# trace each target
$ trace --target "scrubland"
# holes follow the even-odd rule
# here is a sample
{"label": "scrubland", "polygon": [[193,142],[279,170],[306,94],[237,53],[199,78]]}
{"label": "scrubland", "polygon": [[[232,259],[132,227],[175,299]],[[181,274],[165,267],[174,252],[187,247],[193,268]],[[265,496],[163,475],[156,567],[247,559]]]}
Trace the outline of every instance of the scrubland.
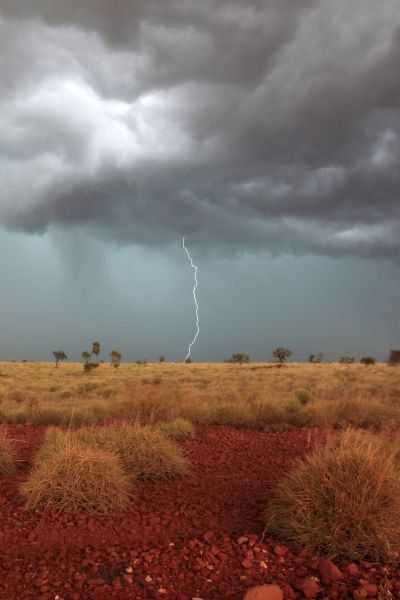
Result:
{"label": "scrubland", "polygon": [[63,364],[56,369],[53,363],[0,363],[0,422],[17,424],[29,422],[38,425],[65,425],[74,427],[118,420],[153,424],[183,418],[195,424],[220,425],[275,431],[296,427],[340,428],[348,426],[376,429],[389,427],[396,428],[400,425],[400,368],[379,364],[374,366],[326,364],[302,364],[290,363],[287,368],[277,369],[276,365],[256,363],[241,366],[228,364],[175,364],[169,363],[140,365],[124,364],[117,369],[109,364],[102,364],[90,373],[84,373],[81,364]]}

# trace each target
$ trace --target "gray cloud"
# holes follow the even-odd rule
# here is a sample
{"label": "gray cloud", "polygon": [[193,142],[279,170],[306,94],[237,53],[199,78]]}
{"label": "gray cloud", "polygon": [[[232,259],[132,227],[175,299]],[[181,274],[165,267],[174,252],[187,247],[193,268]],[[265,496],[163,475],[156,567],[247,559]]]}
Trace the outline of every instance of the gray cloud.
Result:
{"label": "gray cloud", "polygon": [[169,245],[185,232],[193,243],[227,253],[248,249],[267,249],[273,253],[349,254],[397,258],[400,244],[399,195],[400,183],[400,7],[397,0],[321,1],[213,2],[150,0],[143,2],[92,0],[29,0],[0,0],[0,89],[0,221],[6,228],[39,233],[51,225],[62,227],[86,226],[93,234],[122,243],[161,246]]}

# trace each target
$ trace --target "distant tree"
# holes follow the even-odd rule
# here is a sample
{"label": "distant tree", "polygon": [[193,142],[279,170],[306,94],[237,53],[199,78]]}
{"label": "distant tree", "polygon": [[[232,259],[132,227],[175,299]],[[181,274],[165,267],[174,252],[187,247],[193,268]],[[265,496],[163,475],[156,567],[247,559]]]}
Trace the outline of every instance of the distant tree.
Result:
{"label": "distant tree", "polygon": [[85,351],[83,351],[81,356],[84,360],[84,364],[88,364],[89,358],[90,360],[91,354],[89,352]]}
{"label": "distant tree", "polygon": [[57,369],[58,366],[58,362],[61,360],[65,360],[68,358],[65,352],[63,351],[53,351],[53,354],[55,358],[56,362],[55,365]]}
{"label": "distant tree", "polygon": [[119,351],[114,349],[114,350],[111,351],[110,355],[111,359],[111,363],[112,363],[115,368],[116,366],[116,368],[120,366],[121,354]]}
{"label": "distant tree", "polygon": [[376,364],[377,361],[375,357],[369,356],[365,356],[360,359],[360,363],[365,365],[367,366]]}
{"label": "distant tree", "polygon": [[184,362],[187,364],[193,363],[193,360],[189,357],[187,357]]}
{"label": "distant tree", "polygon": [[166,359],[164,355],[160,355],[159,360],[160,363],[162,363],[166,361]]}
{"label": "distant tree", "polygon": [[354,357],[346,355],[340,356],[339,363],[344,364],[353,364],[355,361]]}
{"label": "distant tree", "polygon": [[274,358],[278,359],[280,362],[280,364],[282,364],[291,356],[292,352],[288,349],[284,347],[279,347],[275,350],[274,350],[272,354]]}
{"label": "distant tree", "polygon": [[244,363],[249,363],[250,361],[250,356],[245,353],[234,353],[228,360],[228,362],[237,364],[241,365]]}
{"label": "distant tree", "polygon": [[322,352],[318,352],[314,360],[315,363],[322,363],[325,357],[325,354]]}
{"label": "distant tree", "polygon": [[313,363],[315,358],[315,355],[314,354],[310,354],[308,360],[308,362]]}
{"label": "distant tree", "polygon": [[390,352],[388,360],[388,364],[392,366],[399,365],[400,363],[400,349],[391,349]]}
{"label": "distant tree", "polygon": [[92,343],[92,354],[96,356],[100,356],[99,355],[101,351],[100,343],[96,341]]}

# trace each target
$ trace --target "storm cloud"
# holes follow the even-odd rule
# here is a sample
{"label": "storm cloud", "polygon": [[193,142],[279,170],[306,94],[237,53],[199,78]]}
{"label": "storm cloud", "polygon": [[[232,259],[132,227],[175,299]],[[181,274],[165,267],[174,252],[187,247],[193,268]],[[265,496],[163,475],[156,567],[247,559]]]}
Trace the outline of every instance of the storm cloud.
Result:
{"label": "storm cloud", "polygon": [[141,2],[97,0],[0,0],[0,222],[11,231],[43,232],[51,226],[65,228],[84,227],[95,236],[123,244],[164,247],[173,244],[183,234],[190,236],[191,244],[230,254],[246,249],[278,253],[374,256],[398,259],[400,244],[400,5],[398,0],[347,0],[246,1],[148,0]]}

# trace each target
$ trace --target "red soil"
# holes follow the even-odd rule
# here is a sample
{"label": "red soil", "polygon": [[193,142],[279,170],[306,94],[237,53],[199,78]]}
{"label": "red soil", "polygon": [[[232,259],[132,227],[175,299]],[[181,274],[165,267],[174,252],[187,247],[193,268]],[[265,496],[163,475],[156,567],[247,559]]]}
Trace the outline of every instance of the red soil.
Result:
{"label": "red soil", "polygon": [[126,513],[113,516],[94,516],[29,512],[24,509],[18,496],[18,485],[27,475],[32,457],[42,440],[44,429],[26,425],[8,426],[21,462],[19,474],[0,481],[0,596],[1,600],[26,599],[51,600],[92,600],[158,598],[169,600],[214,600],[227,598],[240,599],[250,586],[266,583],[279,583],[287,598],[301,598],[320,589],[318,598],[352,598],[362,586],[376,595],[378,585],[386,581],[395,597],[400,598],[400,573],[397,568],[363,563],[356,565],[340,564],[343,577],[337,581],[328,582],[318,569],[318,563],[305,555],[293,553],[268,536],[261,542],[263,525],[260,514],[274,488],[275,483],[306,450],[308,445],[325,434],[300,430],[283,433],[272,433],[241,431],[225,427],[198,429],[196,439],[180,443],[192,466],[190,476],[173,483],[138,485],[137,500]]}

